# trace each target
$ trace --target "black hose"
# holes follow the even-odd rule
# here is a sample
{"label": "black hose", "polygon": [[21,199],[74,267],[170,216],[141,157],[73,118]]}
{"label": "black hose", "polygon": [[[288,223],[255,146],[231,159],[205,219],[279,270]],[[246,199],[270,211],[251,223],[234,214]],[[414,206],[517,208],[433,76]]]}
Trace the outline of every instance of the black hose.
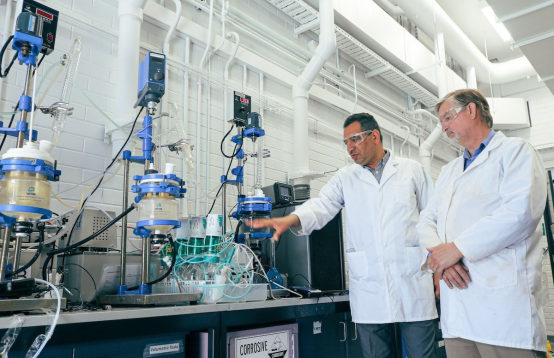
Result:
{"label": "black hose", "polygon": [[78,242],[66,247],[50,251],[47,256],[53,256],[63,252],[66,252],[78,247],[92,240],[98,236],[109,228],[115,224],[122,218],[128,214],[136,208],[135,204],[133,204],[124,211],[103,227],[98,231],[86,238]]}
{"label": "black hose", "polygon": [[[171,265],[167,271],[160,277],[150,282],[146,283],[146,285],[153,285],[162,281],[168,277],[172,272],[174,268],[176,262],[177,256],[177,252],[175,244],[170,234],[167,237],[171,246],[172,246],[172,261]],[[132,291],[136,290],[140,287],[139,286],[136,286],[129,288],[128,291]],[[148,253],[142,253],[144,254],[142,255],[146,254]],[[149,267],[148,270],[150,269]]]}
{"label": "black hose", "polygon": [[241,221],[243,220],[239,220],[239,221],[235,230],[234,241],[237,242],[238,238],[239,230],[243,222]]}
{"label": "black hose", "polygon": [[[7,40],[3,45],[1,50],[0,51],[0,65],[3,61],[3,59],[5,51],[12,40],[14,36],[12,35],[9,36]],[[12,61],[4,73],[3,74],[0,67],[0,78],[2,78],[6,77],[9,71],[9,67],[10,68],[14,61],[14,59],[12,59]],[[15,55],[17,58],[17,51]]]}
{"label": "black hose", "polygon": [[[42,274],[43,280],[47,281],[47,270],[49,262],[52,261],[54,256],[60,253],[69,251],[75,248],[92,240],[113,225],[119,220],[130,212],[135,209],[135,205],[133,204],[123,212],[111,221],[98,231],[90,236],[76,243],[66,247],[51,251],[47,253],[47,257],[43,265],[42,270]],[[76,223],[72,226],[75,227]]]}
{"label": "black hose", "polygon": [[44,223],[39,223],[38,222],[37,227],[39,231],[39,244],[36,250],[35,254],[29,262],[23,266],[17,269],[10,273],[6,274],[6,278],[20,273],[25,271],[34,264],[37,259],[39,258],[43,247],[44,237]]}

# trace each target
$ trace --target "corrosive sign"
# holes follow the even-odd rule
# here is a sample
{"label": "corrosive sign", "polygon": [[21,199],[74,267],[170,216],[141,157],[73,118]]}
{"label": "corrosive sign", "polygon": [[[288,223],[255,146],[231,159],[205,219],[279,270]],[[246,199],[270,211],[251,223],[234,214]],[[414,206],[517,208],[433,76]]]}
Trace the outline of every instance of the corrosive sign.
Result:
{"label": "corrosive sign", "polygon": [[239,358],[289,358],[289,349],[288,345],[289,341],[289,331],[282,331],[278,332],[270,333],[247,337],[237,338],[235,348],[235,357]]}

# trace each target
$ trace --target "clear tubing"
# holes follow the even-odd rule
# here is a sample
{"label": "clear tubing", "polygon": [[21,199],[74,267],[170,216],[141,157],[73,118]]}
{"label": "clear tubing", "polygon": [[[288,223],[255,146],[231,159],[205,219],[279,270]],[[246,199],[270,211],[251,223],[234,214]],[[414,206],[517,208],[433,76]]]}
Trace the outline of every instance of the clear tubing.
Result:
{"label": "clear tubing", "polygon": [[[76,74],[82,49],[81,38],[77,37],[74,42],[68,56],[67,65],[67,70],[65,79],[61,94],[60,101],[69,104],[71,99],[74,83],[76,79]],[[62,109],[56,111],[54,115],[54,120],[52,126],[53,134],[52,141],[55,146],[57,146],[59,140],[59,136],[64,128],[68,110]]]}

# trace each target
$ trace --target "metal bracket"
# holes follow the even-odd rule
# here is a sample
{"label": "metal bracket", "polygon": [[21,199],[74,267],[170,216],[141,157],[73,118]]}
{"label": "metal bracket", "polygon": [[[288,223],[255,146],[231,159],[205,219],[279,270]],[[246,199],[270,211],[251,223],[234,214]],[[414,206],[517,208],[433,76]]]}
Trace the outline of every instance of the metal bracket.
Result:
{"label": "metal bracket", "polygon": [[68,116],[72,115],[73,113],[74,107],[68,107],[69,104],[64,102],[54,102],[53,104],[47,107],[43,106],[37,106],[36,108],[42,111],[43,114],[50,114],[52,117],[56,112],[61,111],[66,111]]}
{"label": "metal bracket", "polygon": [[392,66],[390,65],[387,65],[383,66],[365,73],[364,75],[365,79],[367,79],[381,74],[392,69]]}
{"label": "metal bracket", "polygon": [[294,28],[294,37],[297,38],[302,33],[306,31],[311,30],[319,26],[320,22],[320,21],[319,17],[309,22]]}

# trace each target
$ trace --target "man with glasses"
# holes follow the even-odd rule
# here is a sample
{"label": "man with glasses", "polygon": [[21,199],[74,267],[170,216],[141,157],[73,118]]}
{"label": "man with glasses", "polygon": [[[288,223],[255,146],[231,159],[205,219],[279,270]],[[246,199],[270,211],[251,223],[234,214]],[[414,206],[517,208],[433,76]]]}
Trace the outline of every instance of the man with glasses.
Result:
{"label": "man with glasses", "polygon": [[408,159],[395,157],[391,151],[383,147],[381,130],[374,117],[364,112],[348,117],[344,124],[344,145],[355,163],[340,169],[320,191],[319,196],[308,201],[296,209],[293,214],[280,218],[256,220],[253,227],[274,227],[274,239],[292,226],[302,234],[308,234],[324,226],[345,206],[346,251],[349,270],[350,303],[353,319],[356,323],[365,358],[396,358],[394,343],[394,324],[398,322],[409,358],[435,358],[433,321],[437,316],[431,275],[421,271],[420,266],[424,258],[418,244],[415,226],[423,209],[431,195],[433,185],[429,176],[418,162]]}
{"label": "man with glasses", "polygon": [[447,94],[435,107],[447,136],[465,148],[463,155],[443,167],[436,183],[435,194],[421,215],[417,229],[422,251],[430,253],[422,269],[431,269],[441,280],[441,324],[448,358],[486,358],[509,357],[519,358],[546,357],[546,331],[541,292],[542,254],[540,221],[544,211],[547,196],[544,170],[540,156],[530,144],[519,138],[508,138],[502,133],[492,131],[493,121],[487,101],[479,91],[464,89]]}

